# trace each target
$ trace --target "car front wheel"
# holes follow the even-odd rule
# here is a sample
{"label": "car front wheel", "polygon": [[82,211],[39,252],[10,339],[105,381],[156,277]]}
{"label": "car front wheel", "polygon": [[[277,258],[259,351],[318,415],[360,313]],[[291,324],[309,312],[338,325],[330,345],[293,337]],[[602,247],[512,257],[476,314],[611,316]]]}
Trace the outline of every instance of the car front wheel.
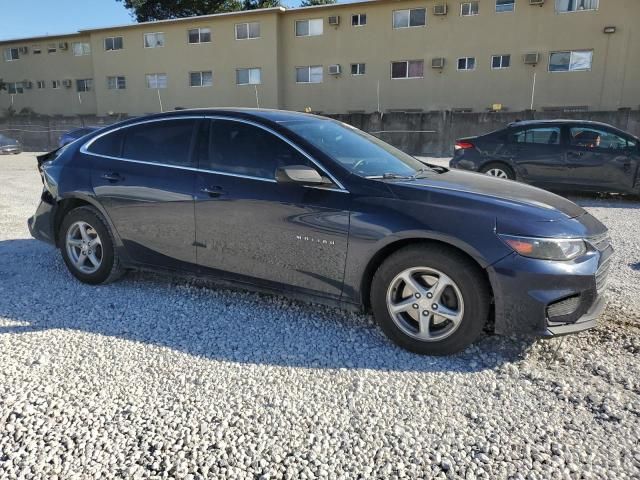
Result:
{"label": "car front wheel", "polygon": [[465,256],[450,248],[438,245],[405,247],[393,254],[383,262],[374,276],[371,291],[371,303],[376,320],[388,337],[400,346],[416,353],[434,355],[448,355],[464,349],[478,338],[487,320],[490,297],[486,280],[476,264]]}

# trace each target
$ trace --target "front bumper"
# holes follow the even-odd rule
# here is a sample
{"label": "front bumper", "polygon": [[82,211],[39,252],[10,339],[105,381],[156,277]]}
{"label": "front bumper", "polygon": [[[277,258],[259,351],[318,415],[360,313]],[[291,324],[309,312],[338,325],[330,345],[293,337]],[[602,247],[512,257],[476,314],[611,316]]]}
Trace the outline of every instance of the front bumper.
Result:
{"label": "front bumper", "polygon": [[54,232],[55,207],[53,203],[50,203],[48,192],[44,191],[42,195],[41,201],[34,215],[27,220],[28,226],[31,236],[37,239],[55,245],[56,242]]}

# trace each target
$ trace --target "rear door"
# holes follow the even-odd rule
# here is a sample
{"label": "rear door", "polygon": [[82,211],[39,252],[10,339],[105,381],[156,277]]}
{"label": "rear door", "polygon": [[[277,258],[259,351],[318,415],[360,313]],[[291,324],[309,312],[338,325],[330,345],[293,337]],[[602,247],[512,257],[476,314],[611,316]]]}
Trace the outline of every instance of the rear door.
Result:
{"label": "rear door", "polygon": [[566,162],[564,148],[562,144],[562,127],[558,125],[541,125],[515,128],[508,137],[514,155],[514,160],[522,177],[529,183],[544,185],[556,183],[558,178],[563,175]]}
{"label": "rear door", "polygon": [[198,119],[185,117],[143,122],[100,137],[87,149],[94,157],[92,173],[93,188],[96,196],[106,210],[126,248],[133,260],[144,264],[173,268],[196,264],[195,247],[194,186],[196,177],[193,147]]}

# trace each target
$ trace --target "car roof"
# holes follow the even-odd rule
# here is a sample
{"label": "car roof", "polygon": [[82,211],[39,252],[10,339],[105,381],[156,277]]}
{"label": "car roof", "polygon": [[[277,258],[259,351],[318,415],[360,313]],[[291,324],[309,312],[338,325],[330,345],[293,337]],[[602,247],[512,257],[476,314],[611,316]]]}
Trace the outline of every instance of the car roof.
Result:
{"label": "car roof", "polygon": [[588,120],[572,119],[550,119],[546,120],[543,119],[539,120],[530,120],[518,121],[512,122],[507,125],[510,127],[515,127],[536,125],[547,124],[557,124],[576,123],[580,124],[596,126],[612,128],[616,128],[609,124],[602,122],[592,121]]}
{"label": "car roof", "polygon": [[140,117],[138,117],[134,120],[160,118],[177,118],[181,116],[204,115],[219,115],[242,118],[252,118],[256,120],[264,120],[279,123],[312,119],[326,119],[326,118],[311,114],[299,112],[283,110],[255,108],[200,108],[196,109],[183,109]]}

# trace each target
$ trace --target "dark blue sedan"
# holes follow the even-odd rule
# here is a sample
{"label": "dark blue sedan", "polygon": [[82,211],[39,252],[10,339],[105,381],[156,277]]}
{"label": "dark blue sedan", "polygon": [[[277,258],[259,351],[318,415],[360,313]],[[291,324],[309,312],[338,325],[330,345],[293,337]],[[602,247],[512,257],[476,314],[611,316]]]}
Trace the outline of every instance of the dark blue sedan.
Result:
{"label": "dark blue sedan", "polygon": [[603,307],[608,265],[612,251],[606,227],[579,206],[554,194],[512,181],[425,164],[374,137],[345,124],[317,116],[273,110],[226,109],[181,111],[131,120],[111,126],[55,152],[38,158],[44,186],[41,203],[28,225],[33,236],[58,246],[71,273],[81,281],[96,285],[114,280],[130,269],[161,270],[211,278],[236,285],[349,308],[372,311],[381,328],[395,343],[420,354],[449,354],[467,347],[488,324],[498,333],[518,332],[544,336],[560,335],[593,327]]}

